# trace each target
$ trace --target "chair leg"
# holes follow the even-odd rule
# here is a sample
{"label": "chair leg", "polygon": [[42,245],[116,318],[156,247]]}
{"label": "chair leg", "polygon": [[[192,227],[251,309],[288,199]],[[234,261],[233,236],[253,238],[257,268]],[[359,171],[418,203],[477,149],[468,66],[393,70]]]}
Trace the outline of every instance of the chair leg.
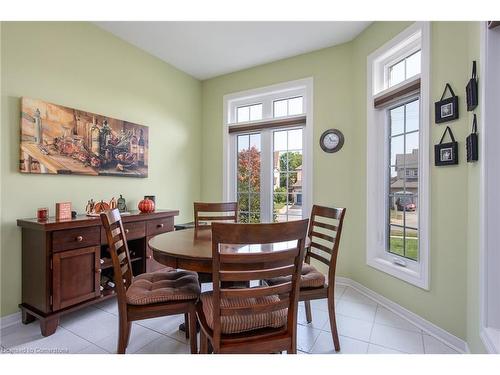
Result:
{"label": "chair leg", "polygon": [[126,317],[122,318],[121,316],[119,319],[119,331],[118,344],[117,353],[120,354],[125,354],[126,352],[126,348],[127,348],[130,335],[131,325],[132,323],[127,321]]}
{"label": "chair leg", "polygon": [[196,326],[197,320],[196,313],[193,311],[187,315],[189,315],[189,322],[190,340],[191,354],[198,354],[197,343],[197,333]]}
{"label": "chair leg", "polygon": [[307,323],[311,323],[312,321],[312,317],[311,304],[309,300],[305,301],[304,301],[306,316]]}
{"label": "chair leg", "polygon": [[328,307],[330,326],[335,349],[336,352],[340,351],[340,345],[337,328],[336,324],[335,309],[335,303],[333,294],[328,296]]}
{"label": "chair leg", "polygon": [[185,320],[184,324],[185,328],[185,335],[186,339],[189,339],[190,335],[189,317],[189,315],[190,314],[186,313],[184,315],[184,320]]}
{"label": "chair leg", "polygon": [[206,335],[203,330],[202,328],[200,331],[200,354],[208,354],[208,339]]}

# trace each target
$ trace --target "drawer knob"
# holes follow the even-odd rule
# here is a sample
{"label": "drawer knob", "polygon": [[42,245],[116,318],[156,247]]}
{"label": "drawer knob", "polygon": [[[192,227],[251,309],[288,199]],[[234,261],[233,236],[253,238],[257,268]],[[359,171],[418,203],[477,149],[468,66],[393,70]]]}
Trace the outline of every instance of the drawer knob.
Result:
{"label": "drawer knob", "polygon": [[149,255],[148,254],[147,259],[152,259],[152,257],[153,256]]}
{"label": "drawer knob", "polygon": [[159,225],[158,223],[157,228],[163,228],[164,226],[164,224],[162,223],[160,224]]}
{"label": "drawer knob", "polygon": [[130,230],[129,229],[125,229],[125,234],[128,234]]}
{"label": "drawer knob", "polygon": [[82,242],[83,240],[83,236],[80,235],[76,237],[76,241],[78,242]]}
{"label": "drawer knob", "polygon": [[98,269],[96,269],[96,273],[100,274],[102,271],[100,268]]}

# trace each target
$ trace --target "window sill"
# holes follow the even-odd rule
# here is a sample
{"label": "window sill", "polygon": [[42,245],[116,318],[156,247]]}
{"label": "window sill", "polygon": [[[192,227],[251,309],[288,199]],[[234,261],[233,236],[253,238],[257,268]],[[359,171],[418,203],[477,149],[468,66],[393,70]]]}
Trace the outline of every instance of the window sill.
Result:
{"label": "window sill", "polygon": [[415,270],[397,265],[381,257],[367,258],[367,264],[372,267],[378,270],[388,274],[399,279],[425,290],[429,290],[428,279],[427,275],[423,271],[418,272]]}

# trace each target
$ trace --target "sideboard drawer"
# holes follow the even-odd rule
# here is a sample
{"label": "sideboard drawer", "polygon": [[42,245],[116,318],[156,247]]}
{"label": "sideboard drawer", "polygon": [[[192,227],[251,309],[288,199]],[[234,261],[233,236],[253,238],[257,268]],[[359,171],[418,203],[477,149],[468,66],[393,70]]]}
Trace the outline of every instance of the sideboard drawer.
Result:
{"label": "sideboard drawer", "polygon": [[172,217],[169,217],[160,219],[152,220],[151,220],[147,222],[147,236],[151,236],[166,232],[173,231],[174,227],[174,218]]}
{"label": "sideboard drawer", "polygon": [[55,231],[53,232],[52,241],[52,247],[54,252],[99,245],[100,243],[100,226],[94,226],[92,227],[87,227],[63,230]]}
{"label": "sideboard drawer", "polygon": [[141,221],[142,222],[135,222],[125,223],[123,224],[127,240],[130,240],[145,237],[145,231],[146,233],[145,226],[145,222]]}

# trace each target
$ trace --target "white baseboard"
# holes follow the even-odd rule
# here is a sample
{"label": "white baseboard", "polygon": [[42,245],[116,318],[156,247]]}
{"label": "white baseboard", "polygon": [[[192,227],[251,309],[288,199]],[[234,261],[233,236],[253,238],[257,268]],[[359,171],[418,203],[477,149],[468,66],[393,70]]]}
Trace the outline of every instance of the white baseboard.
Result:
{"label": "white baseboard", "polygon": [[483,328],[480,333],[480,337],[483,343],[486,350],[489,354],[500,354],[500,331],[489,328]]}
{"label": "white baseboard", "polygon": [[411,323],[421,329],[428,334],[461,353],[470,353],[467,342],[460,338],[450,333],[407,309],[383,296],[375,292],[363,285],[351,279],[342,277],[337,277],[335,281],[339,284],[349,286],[393,312]]}
{"label": "white baseboard", "polygon": [[21,313],[19,310],[18,312],[2,317],[0,317],[0,328],[3,329],[13,325],[21,322]]}

